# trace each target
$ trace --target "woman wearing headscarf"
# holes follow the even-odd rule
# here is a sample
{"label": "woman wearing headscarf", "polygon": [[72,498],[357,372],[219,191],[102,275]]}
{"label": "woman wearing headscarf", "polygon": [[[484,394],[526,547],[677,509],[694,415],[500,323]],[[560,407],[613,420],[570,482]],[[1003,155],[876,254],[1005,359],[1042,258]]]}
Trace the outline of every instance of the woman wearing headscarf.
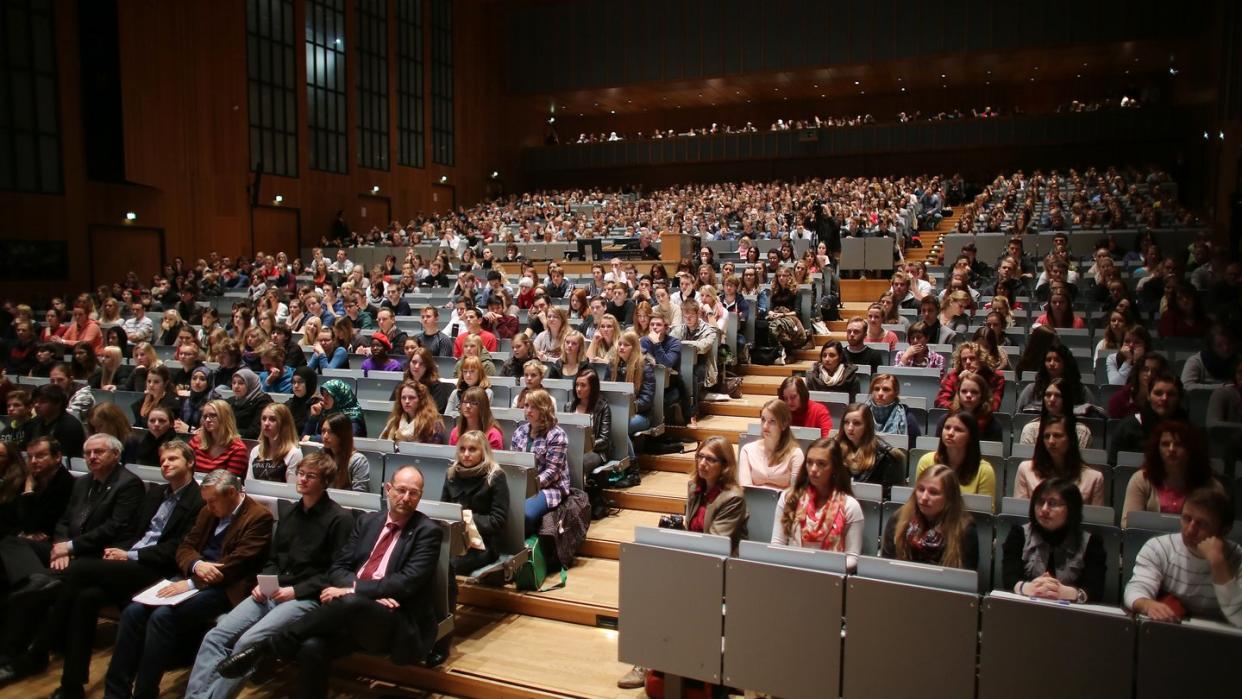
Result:
{"label": "woman wearing headscarf", "polygon": [[176,426],[178,431],[184,433],[190,432],[192,428],[198,428],[200,424],[202,408],[215,397],[214,386],[214,380],[211,369],[205,366],[199,366],[192,370],[189,378],[190,394],[184,398]]}
{"label": "woman wearing headscarf", "polygon": [[304,366],[295,369],[291,383],[292,389],[292,396],[285,404],[291,412],[296,431],[299,435],[304,433],[304,429],[311,416],[310,412],[313,405],[319,401],[318,390],[318,374],[311,368]]}
{"label": "woman wearing headscarf", "polygon": [[340,413],[346,416],[352,424],[355,437],[367,437],[365,421],[354,390],[345,382],[339,379],[329,379],[323,383],[319,390],[320,402],[311,406],[309,418],[303,432],[304,437],[316,442],[319,437],[322,423],[335,414]]}
{"label": "woman wearing headscarf", "polygon": [[259,419],[262,409],[268,404],[273,402],[271,397],[262,390],[260,380],[254,372],[247,368],[241,368],[233,375],[231,383],[233,394],[227,401],[233,411],[239,435],[244,439],[257,439],[260,427]]}

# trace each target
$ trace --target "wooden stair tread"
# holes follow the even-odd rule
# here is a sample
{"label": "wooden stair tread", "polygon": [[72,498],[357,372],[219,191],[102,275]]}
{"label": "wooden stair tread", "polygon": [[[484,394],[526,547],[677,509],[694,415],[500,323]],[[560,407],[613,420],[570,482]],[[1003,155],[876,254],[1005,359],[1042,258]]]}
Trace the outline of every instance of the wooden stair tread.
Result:
{"label": "wooden stair tread", "polygon": [[[529,688],[529,694],[548,693],[572,697],[642,697],[642,690],[623,690],[616,687],[616,680],[629,671],[629,666],[617,661],[617,631],[515,614],[507,614],[472,608],[465,608],[458,611],[458,631],[453,652],[438,672],[452,677],[489,679],[513,686]],[[558,671],[549,673],[548,662],[553,658]]]}
{"label": "wooden stair tread", "polygon": [[657,527],[661,514],[635,510],[621,509],[618,513],[592,522],[588,531],[588,540],[604,541],[614,543],[622,543],[634,541],[634,528],[641,526]]}
{"label": "wooden stair tread", "polygon": [[[619,563],[616,559],[579,556],[568,573],[568,583],[563,587],[539,592],[519,591],[512,583],[501,587],[468,583],[463,579],[459,579],[459,603],[503,612],[516,613],[589,626],[612,622],[617,618]],[[550,572],[543,586],[552,587],[560,581],[560,570]]]}

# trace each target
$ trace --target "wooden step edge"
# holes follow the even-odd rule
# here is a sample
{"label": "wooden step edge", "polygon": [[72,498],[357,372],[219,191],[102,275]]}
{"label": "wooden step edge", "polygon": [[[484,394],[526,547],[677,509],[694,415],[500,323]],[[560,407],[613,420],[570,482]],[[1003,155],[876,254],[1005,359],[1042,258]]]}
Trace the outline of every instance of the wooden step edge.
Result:
{"label": "wooden step edge", "polygon": [[639,455],[639,466],[642,471],[659,471],[689,474],[694,465],[692,460],[679,455],[669,454],[655,455]]}
{"label": "wooden step edge", "polygon": [[733,444],[737,444],[739,433],[731,430],[707,428],[701,427],[692,428],[686,427],[667,427],[666,431],[670,436],[684,440],[699,441],[703,441],[714,436],[718,436]]}
{"label": "wooden step edge", "polygon": [[619,560],[619,551],[621,542],[595,539],[588,537],[580,548],[579,555],[602,559]]}
{"label": "wooden step edge", "polygon": [[613,502],[615,507],[666,514],[684,514],[685,504],[684,498],[680,498],[636,492],[632,490],[614,489],[605,490],[608,499]]}
{"label": "wooden step edge", "polygon": [[615,628],[618,616],[617,609],[598,605],[529,593],[506,587],[494,587],[467,583],[459,580],[459,603],[507,613],[512,613],[581,625],[596,627]]}
{"label": "wooden step edge", "polygon": [[705,412],[709,415],[752,418],[757,419],[760,417],[761,407],[732,401],[728,402],[718,402],[706,403],[704,407]]}
{"label": "wooden step edge", "polygon": [[577,696],[517,682],[509,682],[500,677],[484,676],[477,673],[449,668],[445,670],[425,668],[417,665],[395,665],[383,657],[355,653],[341,660],[334,670],[334,674],[360,675],[396,685],[460,697],[464,699],[560,699]]}

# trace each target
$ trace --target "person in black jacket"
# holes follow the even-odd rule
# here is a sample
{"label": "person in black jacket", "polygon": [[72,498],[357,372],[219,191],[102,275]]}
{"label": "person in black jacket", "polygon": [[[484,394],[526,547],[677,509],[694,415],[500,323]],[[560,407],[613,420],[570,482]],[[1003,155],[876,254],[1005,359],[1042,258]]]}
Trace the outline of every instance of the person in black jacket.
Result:
{"label": "person in black jacket", "polygon": [[159,450],[161,472],[167,483],[146,490],[138,512],[138,527],[103,551],[100,558],[76,558],[63,573],[63,581],[42,624],[38,623],[37,610],[30,610],[29,618],[40,631],[33,643],[7,667],[0,667],[0,683],[39,671],[48,664],[48,649],[59,646],[64,659],[59,697],[85,697],[83,687],[88,680],[94,633],[101,609],[112,604],[123,609],[135,594],[161,579],[177,575],[175,556],[176,548],[192,526],[203,503],[198,486],[193,477],[193,452],[182,440],[162,444]]}
{"label": "person in black jacket", "polygon": [[353,526],[353,516],[328,496],[327,487],[335,479],[336,463],[330,456],[321,452],[309,455],[297,465],[297,490],[301,497],[297,503],[281,503],[281,513],[267,562],[260,574],[276,576],[278,588],[273,594],[259,585],[206,635],[198,651],[186,690],[186,697],[234,696],[240,689],[243,679],[225,679],[215,672],[222,658],[263,641],[319,606],[319,596],[329,582],[328,573],[333,561],[346,544]]}
{"label": "person in black jacket", "polygon": [[601,393],[599,376],[594,369],[584,368],[578,372],[574,380],[574,388],[568,411],[591,415],[593,443],[590,450],[583,457],[583,468],[585,473],[589,474],[609,460],[611,453],[611,409]]}
{"label": "person in black jacket", "polygon": [[[8,597],[0,651],[11,659],[26,651],[30,638],[29,630],[35,628],[50,596],[63,584],[64,572],[75,559],[101,557],[105,548],[132,535],[144,490],[140,480],[120,465],[121,444],[116,438],[105,434],[97,434],[86,440],[85,451],[89,475],[75,480],[66,509],[58,521],[51,540],[33,540],[10,536],[0,541],[0,556],[11,591]],[[0,669],[0,684],[18,679],[29,666],[7,666]],[[41,669],[36,659],[34,669]]]}
{"label": "person in black jacket", "polygon": [[55,526],[67,506],[75,478],[63,465],[63,457],[59,443],[51,437],[41,437],[30,442],[27,446],[26,476],[20,493],[17,498],[14,530],[5,534],[17,534],[26,539],[37,541],[48,541],[54,535]]}
{"label": "person in black jacket", "polygon": [[[389,655],[393,663],[400,665],[424,661],[434,643],[438,626],[433,599],[434,579],[443,534],[439,525],[417,510],[425,482],[419,469],[409,465],[396,471],[384,488],[388,502],[388,512],[365,513],[356,522],[349,541],[337,558],[329,575],[331,585],[320,594],[322,605],[266,641],[235,653],[221,662],[216,671],[225,678],[244,677],[262,659],[273,656],[298,660],[297,697],[327,697],[331,660],[356,650],[375,655]],[[387,556],[388,562],[382,577],[376,579],[380,563]]]}
{"label": "person in black jacket", "polygon": [[52,384],[38,386],[34,393],[35,418],[30,434],[31,439],[46,436],[54,438],[60,445],[64,455],[71,458],[83,456],[83,447],[86,437],[85,431],[80,421],[67,412],[68,397],[61,388]]}

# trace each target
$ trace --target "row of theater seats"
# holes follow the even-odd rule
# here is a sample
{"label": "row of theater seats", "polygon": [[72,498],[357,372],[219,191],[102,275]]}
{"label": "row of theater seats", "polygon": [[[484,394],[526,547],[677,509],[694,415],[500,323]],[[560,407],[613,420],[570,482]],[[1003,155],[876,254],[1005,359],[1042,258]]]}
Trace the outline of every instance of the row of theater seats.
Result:
{"label": "row of theater seats", "polygon": [[1242,655],[1242,631],[1211,622],[1193,621],[1178,625],[1135,620],[1114,606],[1070,605],[1031,599],[1001,591],[978,594],[975,573],[863,556],[854,574],[846,575],[844,554],[742,541],[736,557],[730,557],[728,538],[679,531],[639,528],[635,541],[621,546],[620,633],[618,649],[621,660],[663,672],[665,696],[676,696],[689,679],[781,697],[863,696],[944,699],[1067,696],[1102,698],[1226,697],[1236,695],[1235,669],[1223,659]]}

